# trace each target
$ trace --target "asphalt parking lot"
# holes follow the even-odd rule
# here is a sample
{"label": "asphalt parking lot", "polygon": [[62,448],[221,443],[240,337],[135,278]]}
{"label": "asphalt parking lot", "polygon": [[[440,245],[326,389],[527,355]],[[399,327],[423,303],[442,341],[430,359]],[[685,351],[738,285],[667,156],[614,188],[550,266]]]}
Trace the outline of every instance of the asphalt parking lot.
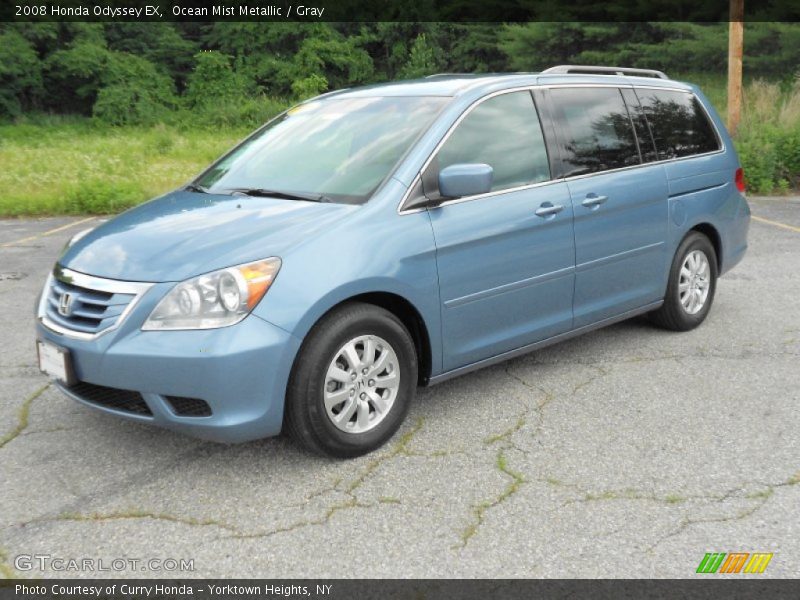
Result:
{"label": "asphalt parking lot", "polygon": [[[0,220],[0,575],[19,577],[60,576],[353,577],[691,577],[706,552],[769,552],[775,555],[762,577],[800,577],[800,198],[751,199],[750,251],[742,263],[720,281],[714,306],[706,323],[694,332],[677,334],[655,329],[642,319],[626,322],[420,392],[405,426],[385,449],[357,460],[337,461],[308,456],[282,437],[238,446],[217,445],[98,414],[63,397],[35,367],[32,305],[46,274],[67,238],[92,223],[78,218]],[[14,569],[16,556],[38,554],[77,559],[194,559],[193,572],[143,572],[140,568],[98,573]]]}

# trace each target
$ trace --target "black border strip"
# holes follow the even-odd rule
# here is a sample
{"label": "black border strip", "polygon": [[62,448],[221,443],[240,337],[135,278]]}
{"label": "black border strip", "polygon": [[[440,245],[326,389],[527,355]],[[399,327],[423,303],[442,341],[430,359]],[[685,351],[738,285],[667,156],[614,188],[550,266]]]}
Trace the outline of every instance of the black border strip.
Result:
{"label": "black border strip", "polygon": [[[800,580],[769,580],[744,576],[704,575],[692,580],[530,580],[430,580],[320,580],[316,579],[288,580],[281,579],[239,580],[201,579],[179,580],[130,579],[118,580],[103,579],[11,580],[0,582],[0,600],[39,600],[46,599],[73,600],[93,598],[132,600],[136,598],[190,600],[201,599],[205,600],[225,598],[255,600],[279,598],[290,600],[307,599],[311,600],[402,599],[494,600],[499,598],[517,600],[560,598],[620,599],[669,598],[724,598],[732,600],[749,600],[753,598],[767,598],[771,600],[794,599],[800,595]],[[123,594],[125,589],[141,591]],[[142,588],[150,591],[146,595]]]}
{"label": "black border strip", "polygon": [[[568,0],[493,0],[308,0],[220,0],[208,2],[192,0],[5,0],[0,5],[0,22],[72,21],[91,22],[128,21],[234,22],[468,22],[525,22],[538,21],[561,22],[579,21],[590,22],[636,22],[653,21],[716,22],[727,21],[729,17],[729,0]],[[750,0],[745,3],[745,21],[800,21],[800,3],[795,0]],[[214,14],[213,7],[224,7],[223,14]],[[158,7],[157,11],[147,11],[147,6]]]}

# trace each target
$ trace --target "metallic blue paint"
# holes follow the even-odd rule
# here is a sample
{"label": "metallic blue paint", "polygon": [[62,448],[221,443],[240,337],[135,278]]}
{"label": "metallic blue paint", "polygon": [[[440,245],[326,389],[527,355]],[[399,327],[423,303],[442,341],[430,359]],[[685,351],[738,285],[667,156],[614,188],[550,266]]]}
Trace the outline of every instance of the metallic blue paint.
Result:
{"label": "metallic blue paint", "polygon": [[318,230],[327,228],[357,208],[349,205],[290,201],[259,197],[201,194],[179,190],[129,210],[95,229],[68,249],[59,262],[74,270],[99,277],[147,282],[179,281],[214,270],[265,258],[265,248],[275,257],[288,253],[292,247],[313,239]]}
{"label": "metallic blue paint", "polygon": [[[280,431],[287,382],[303,338],[328,310],[353,297],[377,292],[399,298],[412,306],[427,334],[431,363],[425,377],[437,381],[493,361],[658,306],[664,295],[670,263],[680,241],[694,227],[707,232],[719,249],[721,274],[733,267],[745,253],[750,210],[733,183],[738,159],[720,118],[697,88],[679,82],[628,77],[577,75],[510,75],[440,78],[341,91],[332,95],[444,95],[452,99],[369,201],[360,206],[175,191],[113,218],[72,245],[58,261],[65,268],[103,278],[155,283],[118,328],[89,341],[57,334],[38,322],[37,336],[70,350],[78,378],[91,383],[141,392],[154,415],[147,417],[100,409],[210,439],[231,442],[273,435]],[[489,94],[519,87],[574,84],[668,87],[694,91],[706,107],[722,138],[724,152],[554,181],[404,213],[397,208],[431,153],[465,110]],[[159,300],[178,282],[202,273],[271,256],[281,257],[282,267],[266,296],[241,323],[220,329],[195,331],[141,331],[142,324]],[[177,417],[165,402],[165,395],[203,398],[212,406],[212,417]],[[538,209],[563,206],[555,215]]]}
{"label": "metallic blue paint", "polygon": [[[437,251],[439,286],[442,302],[443,365],[445,370],[454,369],[571,329],[575,255],[570,200],[566,183],[557,181],[545,185],[494,195],[487,198],[442,206],[430,211]],[[545,203],[563,206],[565,210],[545,218],[536,215],[535,210]]]}
{"label": "metallic blue paint", "polygon": [[[40,324],[37,328],[39,338],[70,349],[75,374],[79,380],[99,385],[141,392],[153,414],[151,418],[89,405],[99,410],[124,417],[152,423],[214,441],[237,442],[266,437],[280,433],[283,410],[283,397],[292,363],[302,340],[252,314],[235,326],[208,330],[146,332],[139,329],[159,299],[173,286],[168,283],[152,287],[119,328],[90,341],[72,339],[56,334]],[[211,406],[213,416],[202,418],[176,416],[162,397],[167,395],[201,398]]]}
{"label": "metallic blue paint", "polygon": [[491,190],[493,179],[493,170],[491,166],[484,164],[453,164],[443,169],[439,174],[438,182],[440,193],[446,197],[456,198],[487,193]]}
{"label": "metallic blue paint", "polygon": [[[667,250],[665,242],[668,223],[667,178],[662,165],[644,165],[638,168],[598,174],[568,181],[575,216],[574,225],[576,256],[575,296],[573,306],[575,327],[580,327],[663,298],[666,285],[665,273],[675,250]],[[605,197],[601,203],[594,202]]]}

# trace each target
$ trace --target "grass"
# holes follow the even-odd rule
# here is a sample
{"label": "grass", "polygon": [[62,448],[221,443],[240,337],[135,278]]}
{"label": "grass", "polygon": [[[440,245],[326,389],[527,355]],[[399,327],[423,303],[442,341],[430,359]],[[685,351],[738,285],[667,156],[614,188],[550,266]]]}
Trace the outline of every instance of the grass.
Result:
{"label": "grass", "polygon": [[678,81],[682,81],[696,85],[700,88],[719,113],[724,118],[727,106],[727,77],[725,73],[692,73],[678,74],[668,73],[669,76]]}
{"label": "grass", "polygon": [[779,84],[765,81],[755,81],[745,91],[745,108],[737,137],[736,144],[745,173],[749,189],[759,194],[784,193],[800,187],[800,76],[788,90],[782,88]]}
{"label": "grass", "polygon": [[247,134],[248,129],[181,129],[161,124],[150,128],[135,127],[117,128],[100,126],[87,119],[50,119],[42,123],[26,123],[0,126],[0,216],[67,214],[96,214],[115,213],[173,189],[196,174]]}
{"label": "grass", "polygon": [[[800,74],[794,78],[778,82],[755,78],[745,79],[741,121],[734,140],[737,151],[744,170],[749,192],[762,195],[781,194],[800,189]],[[724,120],[727,115],[727,82],[725,74],[685,74],[674,78],[697,84],[709,99]]]}
{"label": "grass", "polygon": [[[101,214],[116,213],[175,188],[195,175],[254,128],[243,118],[241,126],[229,124],[239,122],[232,117],[219,125],[161,124],[150,127],[108,127],[87,118],[41,116],[26,118],[14,124],[0,125],[0,217],[63,214]],[[746,82],[742,121],[735,141],[746,175],[749,191],[759,194],[785,193],[800,186],[800,79],[777,83],[755,79]],[[726,79],[724,74],[710,73],[672,74],[674,78],[698,84],[724,119],[726,109]],[[281,101],[275,100],[269,107],[269,114],[275,114]]]}

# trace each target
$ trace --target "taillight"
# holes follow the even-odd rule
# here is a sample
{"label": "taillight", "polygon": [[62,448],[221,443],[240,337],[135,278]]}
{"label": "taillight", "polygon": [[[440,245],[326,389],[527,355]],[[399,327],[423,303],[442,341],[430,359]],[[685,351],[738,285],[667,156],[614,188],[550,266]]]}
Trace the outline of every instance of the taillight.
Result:
{"label": "taillight", "polygon": [[735,173],[735,184],[739,192],[744,193],[746,189],[744,174],[743,168],[738,168]]}

